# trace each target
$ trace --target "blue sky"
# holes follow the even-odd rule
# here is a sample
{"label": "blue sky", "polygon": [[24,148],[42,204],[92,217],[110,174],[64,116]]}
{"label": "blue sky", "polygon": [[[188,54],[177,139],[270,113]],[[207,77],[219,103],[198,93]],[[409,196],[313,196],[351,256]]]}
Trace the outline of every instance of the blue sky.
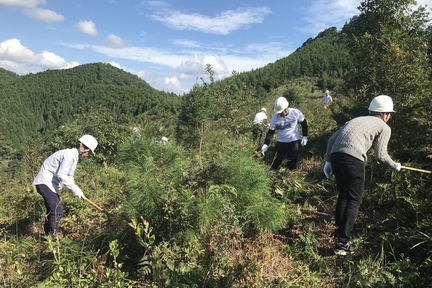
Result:
{"label": "blue sky", "polygon": [[[65,69],[88,63],[101,62],[108,63],[137,75],[156,89],[181,94],[188,92],[197,81],[197,77],[203,77],[207,63],[213,65],[216,79],[222,79],[230,75],[232,71],[241,72],[259,68],[287,56],[298,48],[309,38],[313,38],[324,29],[335,26],[339,29],[353,16],[359,13],[357,8],[362,1],[348,0],[217,0],[175,0],[159,1],[113,0],[0,0],[0,67],[21,75],[53,69]],[[432,0],[420,0],[419,4],[432,6]]]}

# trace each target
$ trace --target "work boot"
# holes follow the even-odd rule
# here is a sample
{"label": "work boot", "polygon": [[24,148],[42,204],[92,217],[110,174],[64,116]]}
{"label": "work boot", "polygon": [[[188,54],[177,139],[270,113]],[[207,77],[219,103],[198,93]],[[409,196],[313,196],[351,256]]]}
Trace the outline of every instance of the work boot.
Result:
{"label": "work boot", "polygon": [[349,255],[354,254],[354,250],[352,246],[351,242],[343,243],[345,242],[337,242],[335,246],[335,254],[345,256],[345,255]]}

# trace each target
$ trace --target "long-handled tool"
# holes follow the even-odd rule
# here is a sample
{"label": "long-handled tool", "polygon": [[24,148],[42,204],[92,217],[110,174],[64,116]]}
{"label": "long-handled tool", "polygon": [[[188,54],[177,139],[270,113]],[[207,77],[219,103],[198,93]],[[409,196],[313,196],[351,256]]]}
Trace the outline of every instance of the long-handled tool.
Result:
{"label": "long-handled tool", "polygon": [[104,209],[99,206],[89,199],[87,198],[85,198],[86,201],[94,207],[105,214],[110,217],[113,217],[113,215]]}
{"label": "long-handled tool", "polygon": [[259,154],[265,155],[263,154],[265,153],[261,150],[258,151],[254,153],[254,154],[249,157],[252,158],[258,155]]}
{"label": "long-handled tool", "polygon": [[401,169],[405,169],[419,172],[427,173],[431,174],[432,172],[432,171],[425,170],[416,168],[409,167],[405,166],[401,166]]}

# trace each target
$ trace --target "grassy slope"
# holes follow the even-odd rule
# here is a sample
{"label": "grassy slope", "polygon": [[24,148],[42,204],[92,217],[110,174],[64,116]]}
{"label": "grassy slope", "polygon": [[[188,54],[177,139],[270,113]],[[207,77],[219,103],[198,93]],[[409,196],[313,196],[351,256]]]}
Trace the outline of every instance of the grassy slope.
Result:
{"label": "grassy slope", "polygon": [[[256,239],[250,239],[245,242],[232,239],[231,249],[225,251],[227,258],[234,262],[249,260],[253,263],[259,273],[251,274],[243,281],[249,285],[260,283],[279,283],[283,285],[302,283],[303,287],[336,287],[344,280],[335,264],[344,261],[332,255],[332,226],[328,217],[308,212],[296,215],[296,220],[279,233],[263,235]],[[299,171],[293,172],[282,169],[276,179],[276,184],[284,190],[293,190],[287,186],[297,185],[299,190],[292,192],[297,194],[297,203],[305,209],[317,209],[323,213],[332,214],[335,198],[334,191],[322,177],[321,172],[323,149],[321,136],[323,131],[329,132],[337,127],[330,108],[325,110],[321,107],[321,92],[310,93],[310,87],[314,83],[306,81],[296,87],[307,99],[300,108],[304,113],[310,125],[310,142],[303,150]],[[5,205],[0,211],[1,226],[4,231],[16,231],[18,238],[8,238],[13,235],[4,234],[5,244],[1,247],[4,253],[13,259],[16,252],[23,252],[30,257],[14,259],[22,264],[21,269],[28,273],[28,281],[38,284],[44,277],[44,271],[32,264],[52,259],[51,253],[43,252],[47,244],[41,241],[41,215],[32,215],[31,219],[13,221],[18,216],[13,213],[14,209]],[[63,232],[68,238],[89,248],[93,245],[84,234],[91,230],[90,235],[106,234],[112,223],[90,206],[78,201],[67,193],[63,193],[63,202],[66,209],[62,225]],[[120,192],[113,195],[111,191],[123,191],[121,184],[104,188],[102,183],[112,183],[111,179],[118,173],[114,168],[103,171],[93,171],[92,175],[88,175],[82,170],[77,171],[77,178],[81,184],[91,189],[86,196],[98,200],[98,204],[115,213],[117,205],[122,202],[124,195]],[[23,193],[20,203],[24,207],[36,205],[35,211],[43,211],[43,204],[39,196],[33,192]],[[15,199],[15,193],[22,189],[15,183],[11,183],[12,189],[8,189],[3,196],[3,200]],[[13,275],[0,274],[6,283],[16,281]],[[279,92],[274,90],[274,95],[269,95],[266,101],[270,104]],[[90,187],[94,185],[101,186],[96,190]],[[95,179],[93,175],[103,175]],[[331,191],[318,191],[322,188]],[[120,178],[116,183],[122,183]],[[309,192],[304,194],[302,189]],[[319,195],[323,193],[324,199]],[[28,245],[32,247],[29,252]],[[312,274],[308,276],[301,273]],[[91,248],[88,253],[93,253]]]}
{"label": "grassy slope", "polygon": [[[243,286],[274,287],[342,287],[347,285],[357,268],[353,263],[366,263],[376,265],[374,259],[379,253],[379,248],[374,240],[380,233],[379,229],[383,229],[382,225],[370,225],[371,219],[365,216],[376,203],[367,198],[368,204],[362,206],[356,228],[355,244],[358,248],[358,254],[352,257],[342,257],[333,255],[333,231],[332,218],[336,197],[334,180],[325,180],[322,172],[323,158],[326,141],[345,116],[342,112],[346,104],[343,95],[332,95],[335,100],[327,110],[321,107],[321,91],[312,92],[313,80],[305,79],[291,85],[306,99],[298,108],[304,113],[310,126],[309,143],[301,152],[301,158],[298,171],[289,171],[282,169],[274,175],[274,189],[282,192],[283,196],[298,205],[298,210],[291,215],[289,225],[277,233],[269,233],[245,240],[234,237],[229,240],[230,245],[223,252],[227,259],[233,263],[251,261],[255,270],[242,280]],[[1,197],[3,204],[0,210],[0,230],[5,241],[0,250],[0,255],[5,255],[0,275],[1,282],[19,287],[27,287],[23,283],[41,284],[51,272],[45,265],[56,259],[52,253],[46,251],[47,245],[41,237],[43,203],[39,195],[31,191],[24,191],[27,185],[20,183],[22,179],[11,179]],[[62,225],[63,232],[69,240],[83,248],[83,253],[78,260],[83,261],[92,255],[96,257],[98,249],[104,245],[98,241],[113,233],[112,228],[116,225],[92,207],[74,198],[68,193],[63,193],[63,202],[66,210]],[[101,168],[84,165],[79,166],[76,177],[86,190],[90,199],[95,199],[99,205],[116,215],[127,194],[127,178],[118,167]],[[263,105],[269,108],[286,87],[271,92],[263,101]],[[270,152],[264,157],[256,157],[257,162],[268,161],[271,156]],[[29,217],[25,219],[20,218],[20,211],[30,211]],[[21,281],[18,270],[23,271],[24,276]],[[102,272],[107,268],[100,262]],[[384,219],[384,215],[378,215],[377,219]],[[249,149],[254,149],[254,145],[248,145]],[[65,248],[72,245],[64,243]],[[244,138],[241,143],[248,143]],[[99,258],[101,262],[106,255]],[[60,253],[68,253],[62,249]],[[93,173],[86,173],[90,169]]]}

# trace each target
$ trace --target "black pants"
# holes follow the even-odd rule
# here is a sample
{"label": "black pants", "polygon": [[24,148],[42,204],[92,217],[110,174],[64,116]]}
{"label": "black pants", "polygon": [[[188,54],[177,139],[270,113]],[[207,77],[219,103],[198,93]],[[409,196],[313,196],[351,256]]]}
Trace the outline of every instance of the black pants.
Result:
{"label": "black pants", "polygon": [[253,138],[254,142],[257,142],[261,144],[264,143],[264,129],[262,125],[260,124],[255,124],[253,130]]}
{"label": "black pants", "polygon": [[300,149],[300,140],[295,141],[286,143],[282,142],[277,142],[276,145],[275,149],[275,153],[271,167],[271,169],[278,169],[286,155],[288,160],[287,167],[290,171],[296,169],[297,161]]}
{"label": "black pants", "polygon": [[61,219],[63,215],[63,208],[60,202],[59,195],[50,190],[46,185],[42,184],[40,185],[36,185],[37,192],[43,197],[46,210],[44,229],[46,235],[53,235],[57,233],[59,229],[59,224]]}
{"label": "black pants", "polygon": [[333,173],[336,178],[337,189],[339,193],[336,206],[335,215],[335,223],[337,227],[336,233],[339,241],[344,242],[348,242],[352,233],[354,224],[358,214],[359,208],[362,202],[365,180],[365,165],[363,161],[343,153],[333,153],[331,156],[331,162]]}

